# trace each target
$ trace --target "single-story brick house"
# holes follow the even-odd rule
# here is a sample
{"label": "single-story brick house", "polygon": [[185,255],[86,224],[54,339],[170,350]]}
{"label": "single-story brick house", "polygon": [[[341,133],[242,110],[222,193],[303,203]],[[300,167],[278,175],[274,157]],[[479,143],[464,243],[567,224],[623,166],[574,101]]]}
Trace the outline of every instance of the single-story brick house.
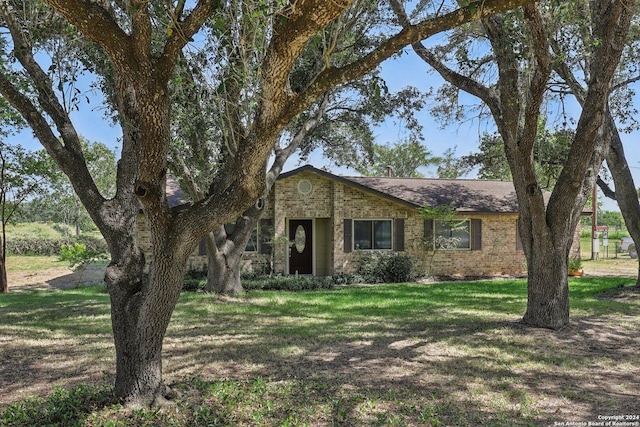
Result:
{"label": "single-story brick house", "polygon": [[[518,210],[513,182],[494,180],[340,176],[309,166],[304,166],[280,175],[271,192],[260,223],[246,248],[244,269],[263,270],[272,264],[275,273],[325,276],[356,271],[358,256],[365,251],[386,251],[404,253],[416,259],[418,271],[438,275],[480,276],[500,274],[519,275],[526,271],[526,260],[519,242],[517,227]],[[458,214],[453,228],[451,223],[421,218],[417,209],[423,206],[452,205]],[[190,268],[201,269],[206,262],[206,253],[202,246],[190,261]],[[438,239],[455,237],[453,245],[435,250]],[[170,199],[179,199],[175,185],[167,186]],[[579,252],[579,233],[573,248]]]}

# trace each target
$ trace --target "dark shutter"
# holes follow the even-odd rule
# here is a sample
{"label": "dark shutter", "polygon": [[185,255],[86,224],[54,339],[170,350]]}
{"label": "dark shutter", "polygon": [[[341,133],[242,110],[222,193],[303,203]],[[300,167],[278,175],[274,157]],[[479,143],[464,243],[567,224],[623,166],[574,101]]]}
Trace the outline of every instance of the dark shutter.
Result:
{"label": "dark shutter", "polygon": [[482,250],[482,221],[479,219],[471,219],[471,250]]}
{"label": "dark shutter", "polygon": [[353,222],[352,219],[344,219],[344,253],[348,253],[353,251],[352,243],[353,245],[352,226]]}
{"label": "dark shutter", "polygon": [[201,239],[199,243],[198,255],[202,256],[203,255],[207,255],[207,250],[206,239]]}
{"label": "dark shutter", "polygon": [[393,242],[393,251],[405,251],[404,240],[404,225],[405,221],[404,218],[395,218],[394,221],[394,228],[393,233],[394,231]]}
{"label": "dark shutter", "polygon": [[516,221],[516,250],[522,251],[523,250],[523,246],[520,234],[518,223],[518,221]]}
{"label": "dark shutter", "polygon": [[430,251],[434,249],[434,219],[424,219],[424,237],[426,249]]}
{"label": "dark shutter", "polygon": [[270,254],[272,249],[271,244],[271,238],[273,234],[273,220],[269,218],[259,220],[259,228],[258,232],[259,238],[259,247],[258,249],[260,254]]}

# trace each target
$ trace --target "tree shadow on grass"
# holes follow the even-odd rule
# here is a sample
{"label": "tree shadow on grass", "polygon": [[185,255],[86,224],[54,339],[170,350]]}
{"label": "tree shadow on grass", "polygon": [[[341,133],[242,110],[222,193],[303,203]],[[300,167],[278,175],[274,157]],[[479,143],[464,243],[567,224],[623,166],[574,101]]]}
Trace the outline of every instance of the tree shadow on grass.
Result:
{"label": "tree shadow on grass", "polygon": [[[394,287],[380,287],[342,293],[307,293],[294,297],[266,293],[264,298],[217,303],[206,296],[187,296],[177,309],[164,344],[164,376],[179,392],[176,411],[120,415],[108,403],[95,407],[99,417],[114,417],[133,425],[205,425],[209,424],[262,425],[307,424],[341,425],[394,424],[417,425],[544,425],[559,421],[595,421],[600,414],[633,413],[638,393],[632,386],[640,382],[638,347],[640,340],[637,304],[626,304],[624,309],[600,307],[603,303],[583,302],[580,316],[573,316],[571,325],[557,332],[530,328],[518,323],[516,316],[521,310],[523,286],[504,283],[493,296],[489,285],[455,286],[445,293],[445,286],[403,289],[401,300]],[[20,296],[9,296],[0,312],[8,327],[0,332],[2,359],[9,362],[0,367],[0,379],[12,369],[14,382],[0,383],[3,396],[27,389],[32,381],[52,389],[35,391],[63,407],[78,401],[77,397],[59,397],[48,382],[70,387],[92,383],[113,383],[100,372],[113,370],[110,336],[94,332],[109,325],[94,318],[109,311],[103,296],[93,289],[73,290],[62,300],[57,293],[35,293],[19,303]],[[93,416],[93,409],[70,410],[73,423]],[[579,297],[590,299],[595,287]],[[64,322],[55,318],[62,315],[69,316]],[[12,344],[21,337],[25,342]]]}
{"label": "tree shadow on grass", "polygon": [[[200,339],[198,346],[171,346],[166,353],[173,376],[183,373],[185,378],[197,372],[199,378],[226,378],[230,380],[265,378],[281,387],[294,387],[292,400],[327,419],[329,425],[360,425],[372,422],[372,417],[396,415],[409,424],[422,425],[420,420],[430,413],[445,425],[473,424],[488,425],[541,425],[555,421],[595,420],[598,414],[633,409],[637,398],[632,386],[640,380],[638,357],[633,351],[640,344],[637,329],[621,326],[618,316],[573,319],[571,326],[560,331],[533,329],[516,322],[474,320],[466,323],[453,323],[446,327],[426,321],[387,326],[382,319],[361,337],[336,332],[333,325],[319,325],[315,336],[300,332],[300,325],[292,324],[290,335],[283,330],[271,336],[265,333],[217,333],[214,340]],[[303,390],[323,390],[306,396]],[[637,326],[637,320],[630,317],[625,320]],[[208,385],[215,388],[216,381],[212,380]],[[382,413],[374,408],[386,408]]]}

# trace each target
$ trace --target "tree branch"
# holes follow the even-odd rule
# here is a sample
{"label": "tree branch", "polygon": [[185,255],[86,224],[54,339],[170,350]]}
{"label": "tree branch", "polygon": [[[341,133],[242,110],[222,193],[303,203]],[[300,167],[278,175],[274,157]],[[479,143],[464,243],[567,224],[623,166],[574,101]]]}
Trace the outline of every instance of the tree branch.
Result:
{"label": "tree branch", "polygon": [[331,87],[343,82],[355,79],[371,71],[383,61],[387,59],[403,48],[413,43],[427,38],[442,31],[473,21],[485,18],[502,12],[536,2],[539,0],[485,0],[487,1],[474,2],[453,12],[433,18],[428,19],[418,24],[406,27],[397,34],[380,45],[378,49],[368,54],[359,60],[341,68],[329,68],[322,72],[310,86],[291,103],[287,110],[283,112],[281,120],[285,117],[292,117],[309,106],[317,97]]}

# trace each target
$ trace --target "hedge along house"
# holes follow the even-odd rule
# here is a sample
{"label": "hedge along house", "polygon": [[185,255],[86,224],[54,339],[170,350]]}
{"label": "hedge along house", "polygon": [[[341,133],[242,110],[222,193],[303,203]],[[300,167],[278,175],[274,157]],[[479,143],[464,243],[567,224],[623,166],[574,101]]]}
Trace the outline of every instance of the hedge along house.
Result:
{"label": "hedge along house", "polygon": [[[304,166],[280,175],[273,187],[260,222],[245,249],[243,269],[257,271],[273,270],[277,274],[328,276],[338,273],[352,273],[356,271],[360,254],[378,251],[402,253],[416,259],[418,272],[441,276],[522,275],[526,269],[526,260],[519,242],[517,228],[518,208],[513,182],[492,180],[379,177],[354,177],[338,176],[311,166]],[[447,205],[455,208],[455,221],[442,221],[422,218],[418,209],[426,205],[431,207]],[[202,245],[190,260],[190,269],[204,269],[206,261],[206,248]],[[182,198],[175,184],[166,186],[169,200],[176,203]],[[436,243],[443,240],[455,242],[444,249]],[[579,253],[579,232],[572,253]]]}

